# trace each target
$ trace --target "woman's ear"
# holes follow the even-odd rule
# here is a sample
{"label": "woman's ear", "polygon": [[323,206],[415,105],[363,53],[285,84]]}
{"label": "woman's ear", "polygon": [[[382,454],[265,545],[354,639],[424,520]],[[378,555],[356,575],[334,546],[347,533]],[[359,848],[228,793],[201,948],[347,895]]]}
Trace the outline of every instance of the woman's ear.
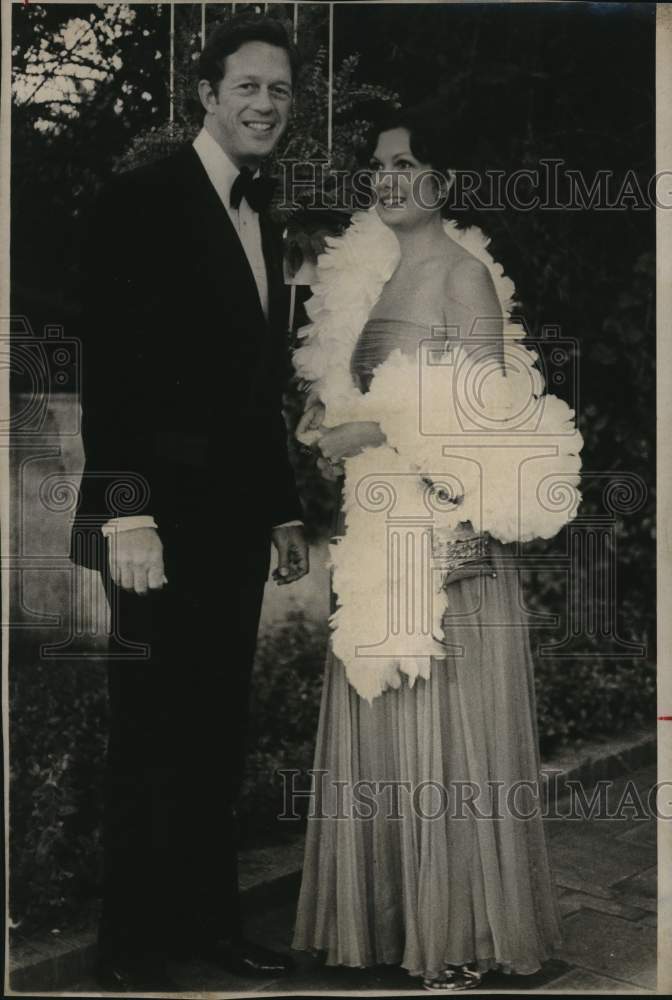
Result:
{"label": "woman's ear", "polygon": [[438,186],[438,195],[441,203],[443,206],[447,202],[449,193],[455,181],[456,176],[454,170],[448,170],[440,173],[437,178]]}

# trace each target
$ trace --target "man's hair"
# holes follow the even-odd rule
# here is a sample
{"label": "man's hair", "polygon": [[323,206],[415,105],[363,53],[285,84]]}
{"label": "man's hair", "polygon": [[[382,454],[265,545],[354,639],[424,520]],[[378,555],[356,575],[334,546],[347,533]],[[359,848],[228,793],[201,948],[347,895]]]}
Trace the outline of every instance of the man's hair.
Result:
{"label": "man's hair", "polygon": [[207,80],[216,91],[225,74],[227,56],[234,54],[244,43],[258,41],[284,49],[287,53],[290,63],[293,84],[295,84],[300,65],[298,53],[282,23],[276,19],[264,16],[256,17],[241,15],[227,20],[219,25],[210,33],[201,53],[198,66],[199,80]]}

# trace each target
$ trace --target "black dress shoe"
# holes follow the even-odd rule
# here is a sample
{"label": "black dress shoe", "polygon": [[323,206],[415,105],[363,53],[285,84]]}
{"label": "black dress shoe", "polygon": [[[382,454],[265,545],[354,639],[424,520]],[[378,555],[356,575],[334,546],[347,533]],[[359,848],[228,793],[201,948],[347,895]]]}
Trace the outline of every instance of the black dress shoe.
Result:
{"label": "black dress shoe", "polygon": [[221,939],[203,949],[201,953],[204,959],[227,971],[241,976],[270,977],[287,974],[295,967],[290,956],[276,952],[257,944],[242,940]]}
{"label": "black dress shoe", "polygon": [[124,956],[119,958],[107,957],[100,957],[96,964],[95,974],[98,983],[103,990],[114,993],[121,992],[132,992],[136,993],[147,992],[175,992],[179,989],[168,974],[162,961],[158,959],[140,958],[129,958]]}

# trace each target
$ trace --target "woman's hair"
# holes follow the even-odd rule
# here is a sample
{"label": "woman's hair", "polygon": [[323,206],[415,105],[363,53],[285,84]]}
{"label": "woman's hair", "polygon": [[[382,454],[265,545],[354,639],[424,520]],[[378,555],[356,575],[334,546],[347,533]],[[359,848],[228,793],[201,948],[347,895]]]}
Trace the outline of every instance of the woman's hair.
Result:
{"label": "woman's hair", "polygon": [[[409,133],[410,151],[419,162],[447,178],[450,171],[459,171],[474,167],[474,160],[465,125],[456,115],[449,112],[443,102],[434,99],[412,107],[389,111],[375,123],[369,132],[366,153],[368,162],[372,156],[381,133],[395,129],[406,129]],[[442,215],[450,214],[450,199],[442,208]]]}
{"label": "woman's hair", "polygon": [[263,42],[284,49],[287,53],[290,63],[293,84],[295,84],[300,66],[298,52],[292,43],[282,23],[276,19],[264,16],[254,17],[244,15],[226,20],[211,32],[201,53],[198,66],[199,80],[208,80],[215,91],[225,74],[227,56],[234,54],[243,44],[254,41]]}

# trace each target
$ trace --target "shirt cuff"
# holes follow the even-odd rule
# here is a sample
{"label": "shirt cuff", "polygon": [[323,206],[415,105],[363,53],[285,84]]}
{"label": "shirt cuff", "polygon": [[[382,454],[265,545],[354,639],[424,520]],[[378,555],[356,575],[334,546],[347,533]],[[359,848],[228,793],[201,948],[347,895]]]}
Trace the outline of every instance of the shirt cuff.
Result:
{"label": "shirt cuff", "polygon": [[293,526],[299,526],[304,527],[304,522],[300,520],[294,520],[290,521],[284,522],[273,526],[275,528]]}
{"label": "shirt cuff", "polygon": [[158,527],[153,517],[148,515],[139,515],[135,516],[128,516],[117,518],[113,518],[106,522],[101,527],[101,532],[105,538],[112,534],[121,531],[133,530],[139,528],[153,528],[157,529]]}

